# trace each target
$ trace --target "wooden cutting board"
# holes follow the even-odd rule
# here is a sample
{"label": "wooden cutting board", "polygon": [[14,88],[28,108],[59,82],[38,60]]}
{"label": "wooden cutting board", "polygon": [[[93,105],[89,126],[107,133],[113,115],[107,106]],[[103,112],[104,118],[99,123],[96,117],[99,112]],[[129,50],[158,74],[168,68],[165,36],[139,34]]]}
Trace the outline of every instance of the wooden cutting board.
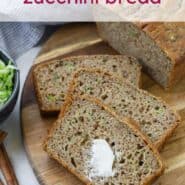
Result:
{"label": "wooden cutting board", "polygon": [[[32,166],[41,184],[46,185],[81,185],[82,183],[56,162],[48,157],[48,156],[42,149],[42,143],[47,134],[48,130],[51,126],[56,117],[41,117],[34,93],[32,77],[30,72],[25,83],[25,84],[22,96],[21,108],[22,128],[25,147]],[[156,184],[159,185],[185,185],[185,80],[180,83],[175,88],[170,91],[166,92],[152,80],[143,74],[142,76],[143,84],[143,89],[145,89],[156,95],[161,97],[173,107],[178,110],[182,118],[182,122],[176,130],[173,136],[168,141],[161,153],[166,165],[165,173],[160,177]],[[94,24],[87,23],[79,24],[73,24],[65,25],[50,38],[45,44],[41,52],[35,61],[36,63],[57,58],[61,58],[67,56],[89,54],[115,54],[117,53],[99,38]]]}

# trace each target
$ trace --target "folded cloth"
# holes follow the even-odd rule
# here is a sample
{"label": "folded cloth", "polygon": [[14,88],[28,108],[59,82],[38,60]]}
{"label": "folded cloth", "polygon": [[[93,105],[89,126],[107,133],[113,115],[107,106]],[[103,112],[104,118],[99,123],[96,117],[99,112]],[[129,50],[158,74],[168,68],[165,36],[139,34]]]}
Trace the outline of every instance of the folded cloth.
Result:
{"label": "folded cloth", "polygon": [[2,22],[4,23],[0,23],[0,49],[3,50],[7,53],[14,59],[15,59],[26,51],[28,50],[37,44],[43,35],[45,30],[45,26],[43,24],[31,23],[17,23],[7,22],[9,23]]}

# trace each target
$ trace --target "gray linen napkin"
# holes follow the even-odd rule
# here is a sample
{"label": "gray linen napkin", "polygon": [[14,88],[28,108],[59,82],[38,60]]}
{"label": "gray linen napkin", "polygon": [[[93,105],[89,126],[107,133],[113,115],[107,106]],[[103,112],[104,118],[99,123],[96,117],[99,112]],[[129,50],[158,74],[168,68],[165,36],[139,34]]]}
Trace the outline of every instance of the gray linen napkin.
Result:
{"label": "gray linen napkin", "polygon": [[0,23],[0,49],[5,51],[7,53],[14,59],[15,59],[22,54],[37,44],[42,37],[44,33],[45,29],[45,26],[41,24],[41,25],[34,23],[15,23],[7,22],[9,23],[2,22],[4,23]]}

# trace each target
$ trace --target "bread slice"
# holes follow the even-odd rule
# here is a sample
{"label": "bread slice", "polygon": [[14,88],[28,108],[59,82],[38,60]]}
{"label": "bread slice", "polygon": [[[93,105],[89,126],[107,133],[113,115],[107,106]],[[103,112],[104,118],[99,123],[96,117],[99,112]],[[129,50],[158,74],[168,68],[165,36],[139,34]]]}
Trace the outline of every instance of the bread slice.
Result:
{"label": "bread slice", "polygon": [[99,33],[102,38],[106,41],[115,49],[122,54],[125,54],[133,56],[139,59],[140,63],[144,66],[145,71],[155,80],[162,86],[167,89],[173,86],[181,79],[185,77],[185,28],[185,23],[181,22],[181,23],[134,23],[108,22],[110,23],[103,22],[105,23],[97,23]]}
{"label": "bread slice", "polygon": [[109,72],[115,74],[120,77],[127,80],[137,86],[140,84],[141,68],[136,59],[132,57],[117,55],[97,55],[95,56],[84,56],[72,57],[63,59],[56,61],[52,61],[40,64],[35,66],[33,70],[34,83],[36,91],[37,97],[40,107],[41,111],[46,112],[56,112],[60,111],[61,106],[64,102],[69,83],[72,78],[73,72],[81,68],[81,67],[98,68]]}
{"label": "bread slice", "polygon": [[98,101],[91,98],[83,97],[79,97],[72,99],[68,98],[62,108],[61,113],[50,133],[44,146],[45,149],[50,156],[55,159],[84,182],[87,184],[100,185],[146,185],[162,173],[163,165],[158,153],[154,147],[138,129],[126,119],[120,119],[105,106]]}
{"label": "bread slice", "polygon": [[83,69],[78,72],[74,75],[74,79],[71,85],[70,90],[73,94],[88,95],[97,98],[101,101],[108,106],[120,116],[123,117],[125,116],[131,118],[137,122],[138,122],[142,132],[145,133],[158,148],[161,148],[165,141],[172,133],[178,124],[180,119],[176,112],[174,111],[165,103],[159,98],[155,97],[147,92],[139,89],[128,83],[118,78],[112,76],[111,74],[102,72],[101,70]]}

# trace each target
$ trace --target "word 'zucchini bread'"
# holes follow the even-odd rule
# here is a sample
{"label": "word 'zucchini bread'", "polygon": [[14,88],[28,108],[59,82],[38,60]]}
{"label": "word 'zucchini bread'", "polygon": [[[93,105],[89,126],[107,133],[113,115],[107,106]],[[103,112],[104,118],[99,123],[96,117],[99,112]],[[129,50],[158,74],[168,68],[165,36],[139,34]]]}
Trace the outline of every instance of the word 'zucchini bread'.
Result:
{"label": "word 'zucchini bread'", "polygon": [[166,88],[169,88],[175,84],[176,82],[185,77],[185,23],[136,23],[129,23],[111,22],[109,23],[97,23],[98,29],[101,37],[111,45],[115,49],[122,54],[127,54],[138,58],[140,62],[144,67],[147,73],[161,85]]}
{"label": "word 'zucchini bread'", "polygon": [[44,146],[45,149],[50,156],[55,159],[84,182],[87,184],[100,185],[145,185],[152,181],[162,173],[163,165],[157,150],[153,146],[137,128],[126,119],[125,120],[121,120],[114,115],[106,106],[102,105],[99,101],[85,97],[77,97],[74,99],[69,99],[65,102],[60,115],[49,135]]}
{"label": "word 'zucchini bread'", "polygon": [[141,68],[136,59],[131,57],[118,55],[98,55],[94,56],[81,56],[62,59],[58,61],[52,61],[36,65],[33,71],[34,83],[36,91],[37,97],[41,111],[46,112],[56,112],[60,111],[61,106],[64,102],[69,83],[72,78],[74,72],[82,67],[97,68],[107,71],[127,80],[137,86],[139,86],[141,73]]}
{"label": "word 'zucchini bread'", "polygon": [[88,95],[98,99],[108,106],[120,116],[125,116],[131,118],[136,121],[141,129],[141,131],[147,135],[155,145],[159,148],[163,145],[167,137],[169,137],[172,133],[172,132],[178,124],[179,120],[179,116],[167,105],[160,99],[155,97],[147,92],[139,89],[126,82],[107,73],[101,72],[100,70],[82,69],[74,75],[74,78],[71,84],[70,91],[75,94]]}

